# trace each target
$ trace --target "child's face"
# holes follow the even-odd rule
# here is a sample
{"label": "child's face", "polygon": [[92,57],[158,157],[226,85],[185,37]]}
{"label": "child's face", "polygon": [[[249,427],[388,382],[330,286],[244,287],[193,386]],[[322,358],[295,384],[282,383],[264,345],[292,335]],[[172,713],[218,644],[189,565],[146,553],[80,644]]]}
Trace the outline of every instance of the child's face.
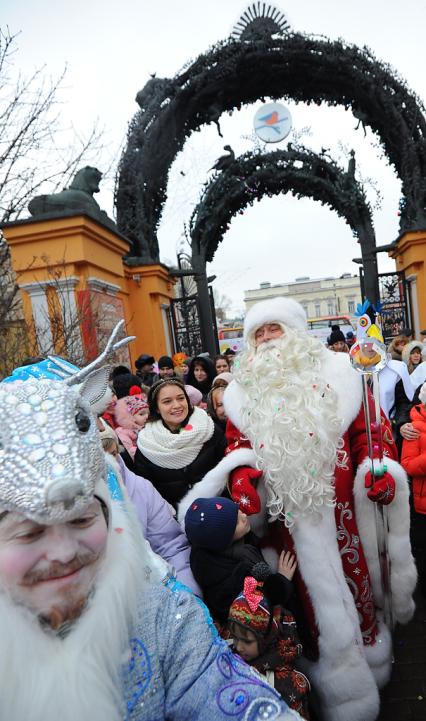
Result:
{"label": "child's face", "polygon": [[212,401],[214,410],[219,420],[223,421],[227,420],[227,418],[224,406],[223,401],[224,388],[220,387],[213,391],[212,396]]}
{"label": "child's face", "polygon": [[248,663],[259,656],[258,642],[254,633],[248,629],[240,628],[233,628],[232,630],[233,644],[235,652]]}
{"label": "child's face", "polygon": [[119,453],[119,450],[116,442],[114,441],[113,440],[106,450],[110,454],[114,457],[117,457]]}
{"label": "child's face", "polygon": [[147,408],[143,408],[145,409],[141,409],[138,413],[134,414],[133,418],[136,423],[138,427],[143,428],[145,426],[149,413],[149,409]]}
{"label": "child's face", "polygon": [[233,538],[233,541],[236,541],[244,537],[250,530],[250,522],[248,516],[239,509],[237,518],[237,522]]}

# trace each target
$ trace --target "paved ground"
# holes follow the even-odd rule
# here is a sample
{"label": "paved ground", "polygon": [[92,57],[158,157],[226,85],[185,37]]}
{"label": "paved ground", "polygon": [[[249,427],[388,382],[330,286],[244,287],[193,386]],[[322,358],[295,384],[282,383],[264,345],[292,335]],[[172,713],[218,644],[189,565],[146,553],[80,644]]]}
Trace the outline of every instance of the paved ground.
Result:
{"label": "paved ground", "polygon": [[381,712],[378,721],[426,721],[426,600],[418,591],[415,596],[417,606],[414,618],[407,626],[397,626],[394,637],[394,652],[395,660],[391,680],[383,691]]}

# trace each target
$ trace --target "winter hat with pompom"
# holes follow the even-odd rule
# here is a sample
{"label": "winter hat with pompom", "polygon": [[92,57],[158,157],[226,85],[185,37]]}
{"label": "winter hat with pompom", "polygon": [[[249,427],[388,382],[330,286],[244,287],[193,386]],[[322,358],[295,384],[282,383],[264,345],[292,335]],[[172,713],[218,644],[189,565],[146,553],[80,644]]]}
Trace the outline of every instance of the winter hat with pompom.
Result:
{"label": "winter hat with pompom", "polygon": [[123,397],[118,400],[114,409],[114,417],[117,425],[123,428],[132,429],[138,428],[133,419],[133,416],[141,411],[141,410],[148,409],[148,405],[146,396],[137,385],[130,387],[128,396]]}

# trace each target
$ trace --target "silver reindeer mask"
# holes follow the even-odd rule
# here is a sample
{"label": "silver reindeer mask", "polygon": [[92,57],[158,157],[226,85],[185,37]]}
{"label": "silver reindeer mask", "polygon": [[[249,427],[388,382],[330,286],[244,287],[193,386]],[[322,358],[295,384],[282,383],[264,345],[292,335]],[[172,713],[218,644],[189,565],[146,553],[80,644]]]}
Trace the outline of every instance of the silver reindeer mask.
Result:
{"label": "silver reindeer mask", "polygon": [[115,339],[122,326],[121,322],[113,332],[105,350],[98,359],[82,370],[72,375],[64,372],[62,381],[32,379],[0,384],[0,511],[16,511],[39,523],[50,524],[65,522],[74,518],[89,504],[95,492],[95,486],[106,478],[105,458],[91,405],[104,393],[107,386],[109,371],[108,362],[116,350],[132,338],[126,338],[115,344]]}

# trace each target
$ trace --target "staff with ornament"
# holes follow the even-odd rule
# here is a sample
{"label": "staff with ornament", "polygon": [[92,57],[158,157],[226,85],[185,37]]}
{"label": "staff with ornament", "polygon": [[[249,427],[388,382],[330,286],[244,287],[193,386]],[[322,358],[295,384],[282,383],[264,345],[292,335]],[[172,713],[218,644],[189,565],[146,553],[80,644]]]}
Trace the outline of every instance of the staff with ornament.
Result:
{"label": "staff with ornament", "polygon": [[[377,561],[380,567],[381,586],[376,587],[375,599],[381,599],[380,603],[387,626],[393,629],[392,594],[390,576],[391,572],[388,541],[389,533],[389,521],[388,504],[393,500],[395,493],[395,483],[383,458],[384,454],[380,404],[379,373],[387,364],[387,352],[382,334],[380,311],[367,300],[362,305],[358,304],[356,313],[357,321],[356,343],[350,349],[350,359],[355,370],[361,374],[363,387],[363,403],[366,426],[369,457],[371,464],[370,473],[365,483],[368,489],[376,488],[377,501],[374,505],[377,546]],[[371,391],[373,396],[373,402],[371,402]]]}

